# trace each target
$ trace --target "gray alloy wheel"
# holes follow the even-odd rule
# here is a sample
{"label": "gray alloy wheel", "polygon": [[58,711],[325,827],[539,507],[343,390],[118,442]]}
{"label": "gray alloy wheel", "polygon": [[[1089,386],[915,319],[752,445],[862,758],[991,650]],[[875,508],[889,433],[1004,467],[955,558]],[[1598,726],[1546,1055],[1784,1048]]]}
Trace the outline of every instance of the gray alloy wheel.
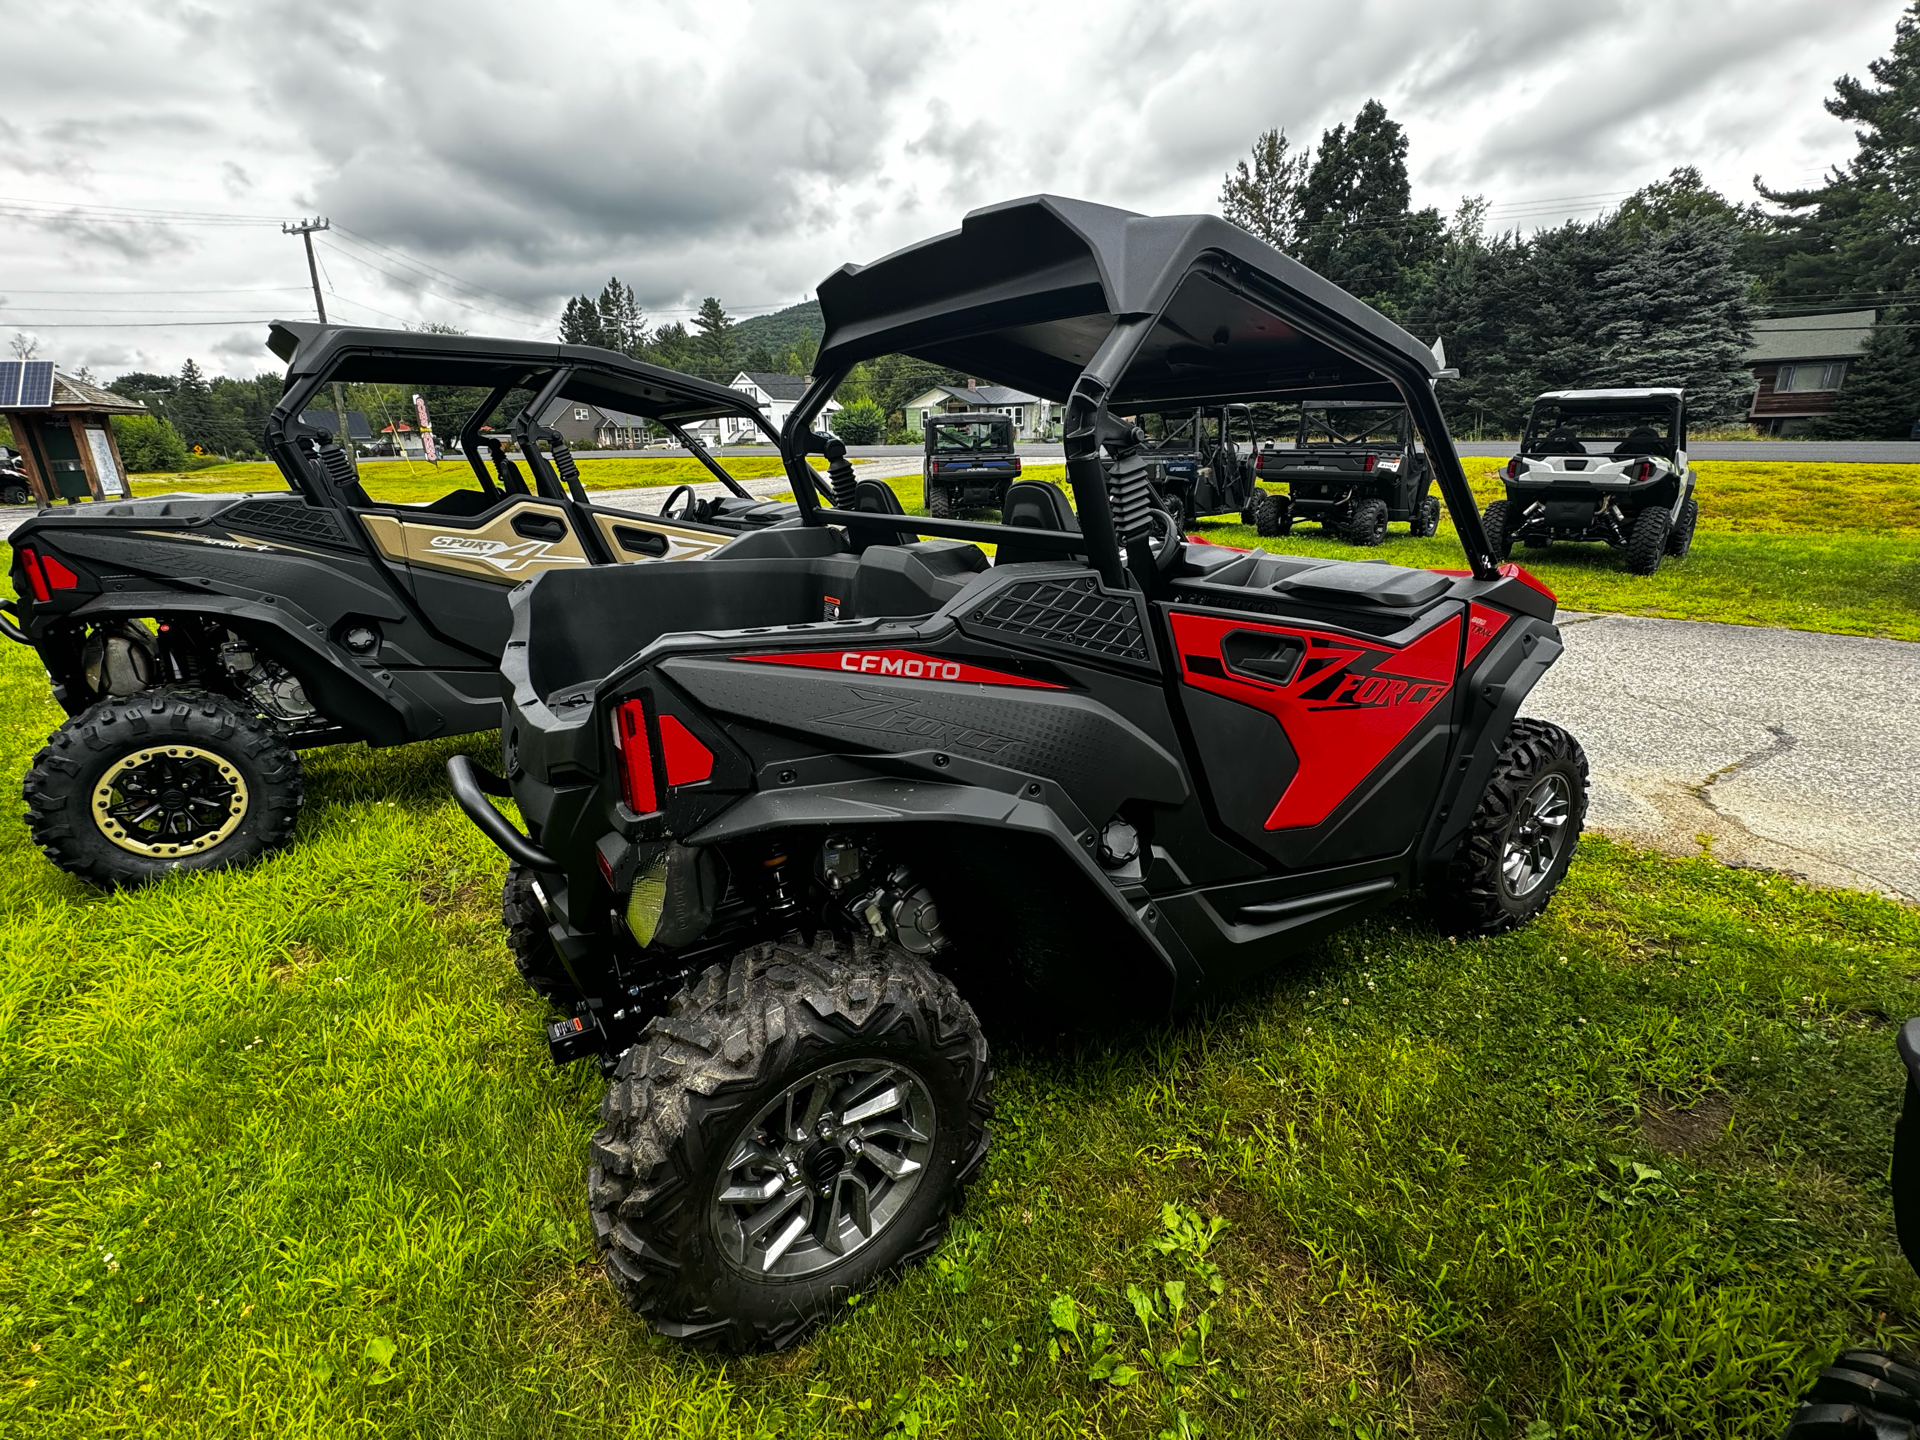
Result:
{"label": "gray alloy wheel", "polygon": [[937,1131],[933,1101],[926,1088],[910,1071],[892,1064],[853,1063],[827,1067],[794,1083],[760,1111],[734,1146],[718,1184],[713,1207],[714,1230],[726,1260],[756,1276],[797,1279],[827,1269],[878,1237],[901,1215],[926,1173]]}
{"label": "gray alloy wheel", "polygon": [[1540,777],[1519,805],[1507,834],[1500,863],[1501,885],[1506,894],[1517,901],[1525,899],[1551,875],[1568,841],[1572,811],[1570,787],[1565,775],[1552,771]]}

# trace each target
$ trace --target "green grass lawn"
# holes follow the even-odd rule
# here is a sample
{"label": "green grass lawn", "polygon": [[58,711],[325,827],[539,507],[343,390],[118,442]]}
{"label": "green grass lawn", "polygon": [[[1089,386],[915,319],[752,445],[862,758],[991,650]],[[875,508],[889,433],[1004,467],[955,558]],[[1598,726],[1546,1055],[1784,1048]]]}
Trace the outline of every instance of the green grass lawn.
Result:
{"label": "green grass lawn", "polygon": [[[1388,911],[1213,1010],[1177,1024],[1003,1051],[996,1150],[942,1252],[791,1353],[729,1360],[657,1338],[617,1307],[589,1260],[582,1177],[600,1081],[546,1062],[540,1008],[517,983],[496,924],[501,863],[448,801],[440,768],[453,742],[385,752],[314,752],[298,847],[259,868],[104,897],[45,865],[12,809],[0,821],[0,1148],[0,1432],[10,1436],[196,1435],[563,1436],[1737,1436],[1776,1432],[1793,1394],[1843,1343],[1919,1344],[1920,1289],[1894,1250],[1884,1178],[1900,1083],[1891,1027],[1919,1007],[1920,915],[1879,899],[1589,842],[1546,919],[1502,940],[1454,944],[1407,906]],[[57,718],[31,656],[11,646],[0,654],[0,754],[13,777]]]}
{"label": "green grass lawn", "polygon": [[[1556,545],[1543,552],[1517,548],[1512,557],[1554,590],[1562,607],[1920,640],[1920,465],[1815,465],[1774,462],[1698,462],[1701,520],[1691,555],[1683,563],[1668,562],[1651,578],[1627,573],[1620,554],[1603,545]],[[1191,531],[1216,543],[1346,559],[1377,559],[1415,567],[1461,568],[1466,562],[1449,518],[1432,540],[1413,540],[1396,524],[1384,546],[1363,551],[1307,527],[1284,539],[1259,537],[1227,516],[1199,522]],[[1464,463],[1482,506],[1501,495],[1498,460],[1468,459]],[[919,479],[894,482],[911,513],[922,513]],[[1064,466],[1025,468],[1027,477],[1064,483]]]}

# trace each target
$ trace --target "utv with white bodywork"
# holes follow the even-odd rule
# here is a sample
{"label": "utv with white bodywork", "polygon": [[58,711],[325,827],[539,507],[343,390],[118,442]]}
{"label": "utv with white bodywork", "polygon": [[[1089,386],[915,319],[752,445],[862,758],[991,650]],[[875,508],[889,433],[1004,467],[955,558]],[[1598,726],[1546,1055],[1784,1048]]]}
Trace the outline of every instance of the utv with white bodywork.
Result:
{"label": "utv with white bodywork", "polygon": [[1519,451],[1504,469],[1505,498],[1488,505],[1482,523],[1496,556],[1505,559],[1515,541],[1537,550],[1562,541],[1601,542],[1626,551],[1628,570],[1645,576],[1656,572],[1664,558],[1682,559],[1689,553],[1698,517],[1695,480],[1687,459],[1687,417],[1684,391],[1674,388],[1573,390],[1544,393],[1535,400]]}
{"label": "utv with white bodywork", "polygon": [[[68,719],[36,758],[24,784],[32,837],[55,864],[102,885],[139,883],[174,869],[243,864],[288,839],[304,793],[296,750],[356,739],[380,746],[493,729],[498,723],[497,663],[509,628],[508,591],[540,572],[703,556],[745,531],[795,521],[798,509],[750,497],[683,433],[686,423],[723,415],[765,424],[749,398],[718,385],[588,347],[277,322],[268,344],[289,366],[285,391],[266,428],[266,444],[289,489],[271,493],[167,496],[44,509],[14,530],[11,615],[0,615],[0,632],[37,650]],[[334,382],[442,388],[471,410],[458,439],[465,461],[444,468],[414,467],[448,488],[429,503],[399,503],[371,497],[335,436],[301,417]],[[656,515],[602,505],[585,488],[559,434],[539,421],[565,400],[640,414],[673,430],[733,493],[703,500],[683,485]]]}

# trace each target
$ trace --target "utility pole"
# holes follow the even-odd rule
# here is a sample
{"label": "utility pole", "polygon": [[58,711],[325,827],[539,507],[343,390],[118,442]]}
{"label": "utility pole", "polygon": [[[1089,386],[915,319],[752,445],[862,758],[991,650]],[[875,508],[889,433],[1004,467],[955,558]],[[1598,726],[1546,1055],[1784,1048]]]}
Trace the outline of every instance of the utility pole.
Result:
{"label": "utility pole", "polygon": [[[301,236],[303,240],[318,317],[322,324],[328,323],[312,239],[313,232],[330,230],[330,218],[308,220],[303,217],[301,222],[291,225],[283,223],[283,233]],[[335,437],[340,443],[354,470],[358,474],[357,454],[351,438],[341,385],[336,381],[331,386],[339,434]]]}

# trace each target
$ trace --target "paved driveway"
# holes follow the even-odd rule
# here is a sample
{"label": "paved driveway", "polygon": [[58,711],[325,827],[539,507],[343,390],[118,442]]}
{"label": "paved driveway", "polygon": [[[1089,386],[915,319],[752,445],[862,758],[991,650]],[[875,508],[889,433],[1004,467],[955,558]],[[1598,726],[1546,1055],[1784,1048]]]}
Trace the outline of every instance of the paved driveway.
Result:
{"label": "paved driveway", "polygon": [[1764,628],[1632,617],[1564,615],[1560,621],[1567,651],[1529,698],[1526,712],[1563,725],[1579,737],[1589,756],[1593,780],[1589,827],[1679,853],[1697,853],[1704,835],[1717,858],[1799,873],[1816,882],[1886,892],[1920,902],[1920,644]]}

